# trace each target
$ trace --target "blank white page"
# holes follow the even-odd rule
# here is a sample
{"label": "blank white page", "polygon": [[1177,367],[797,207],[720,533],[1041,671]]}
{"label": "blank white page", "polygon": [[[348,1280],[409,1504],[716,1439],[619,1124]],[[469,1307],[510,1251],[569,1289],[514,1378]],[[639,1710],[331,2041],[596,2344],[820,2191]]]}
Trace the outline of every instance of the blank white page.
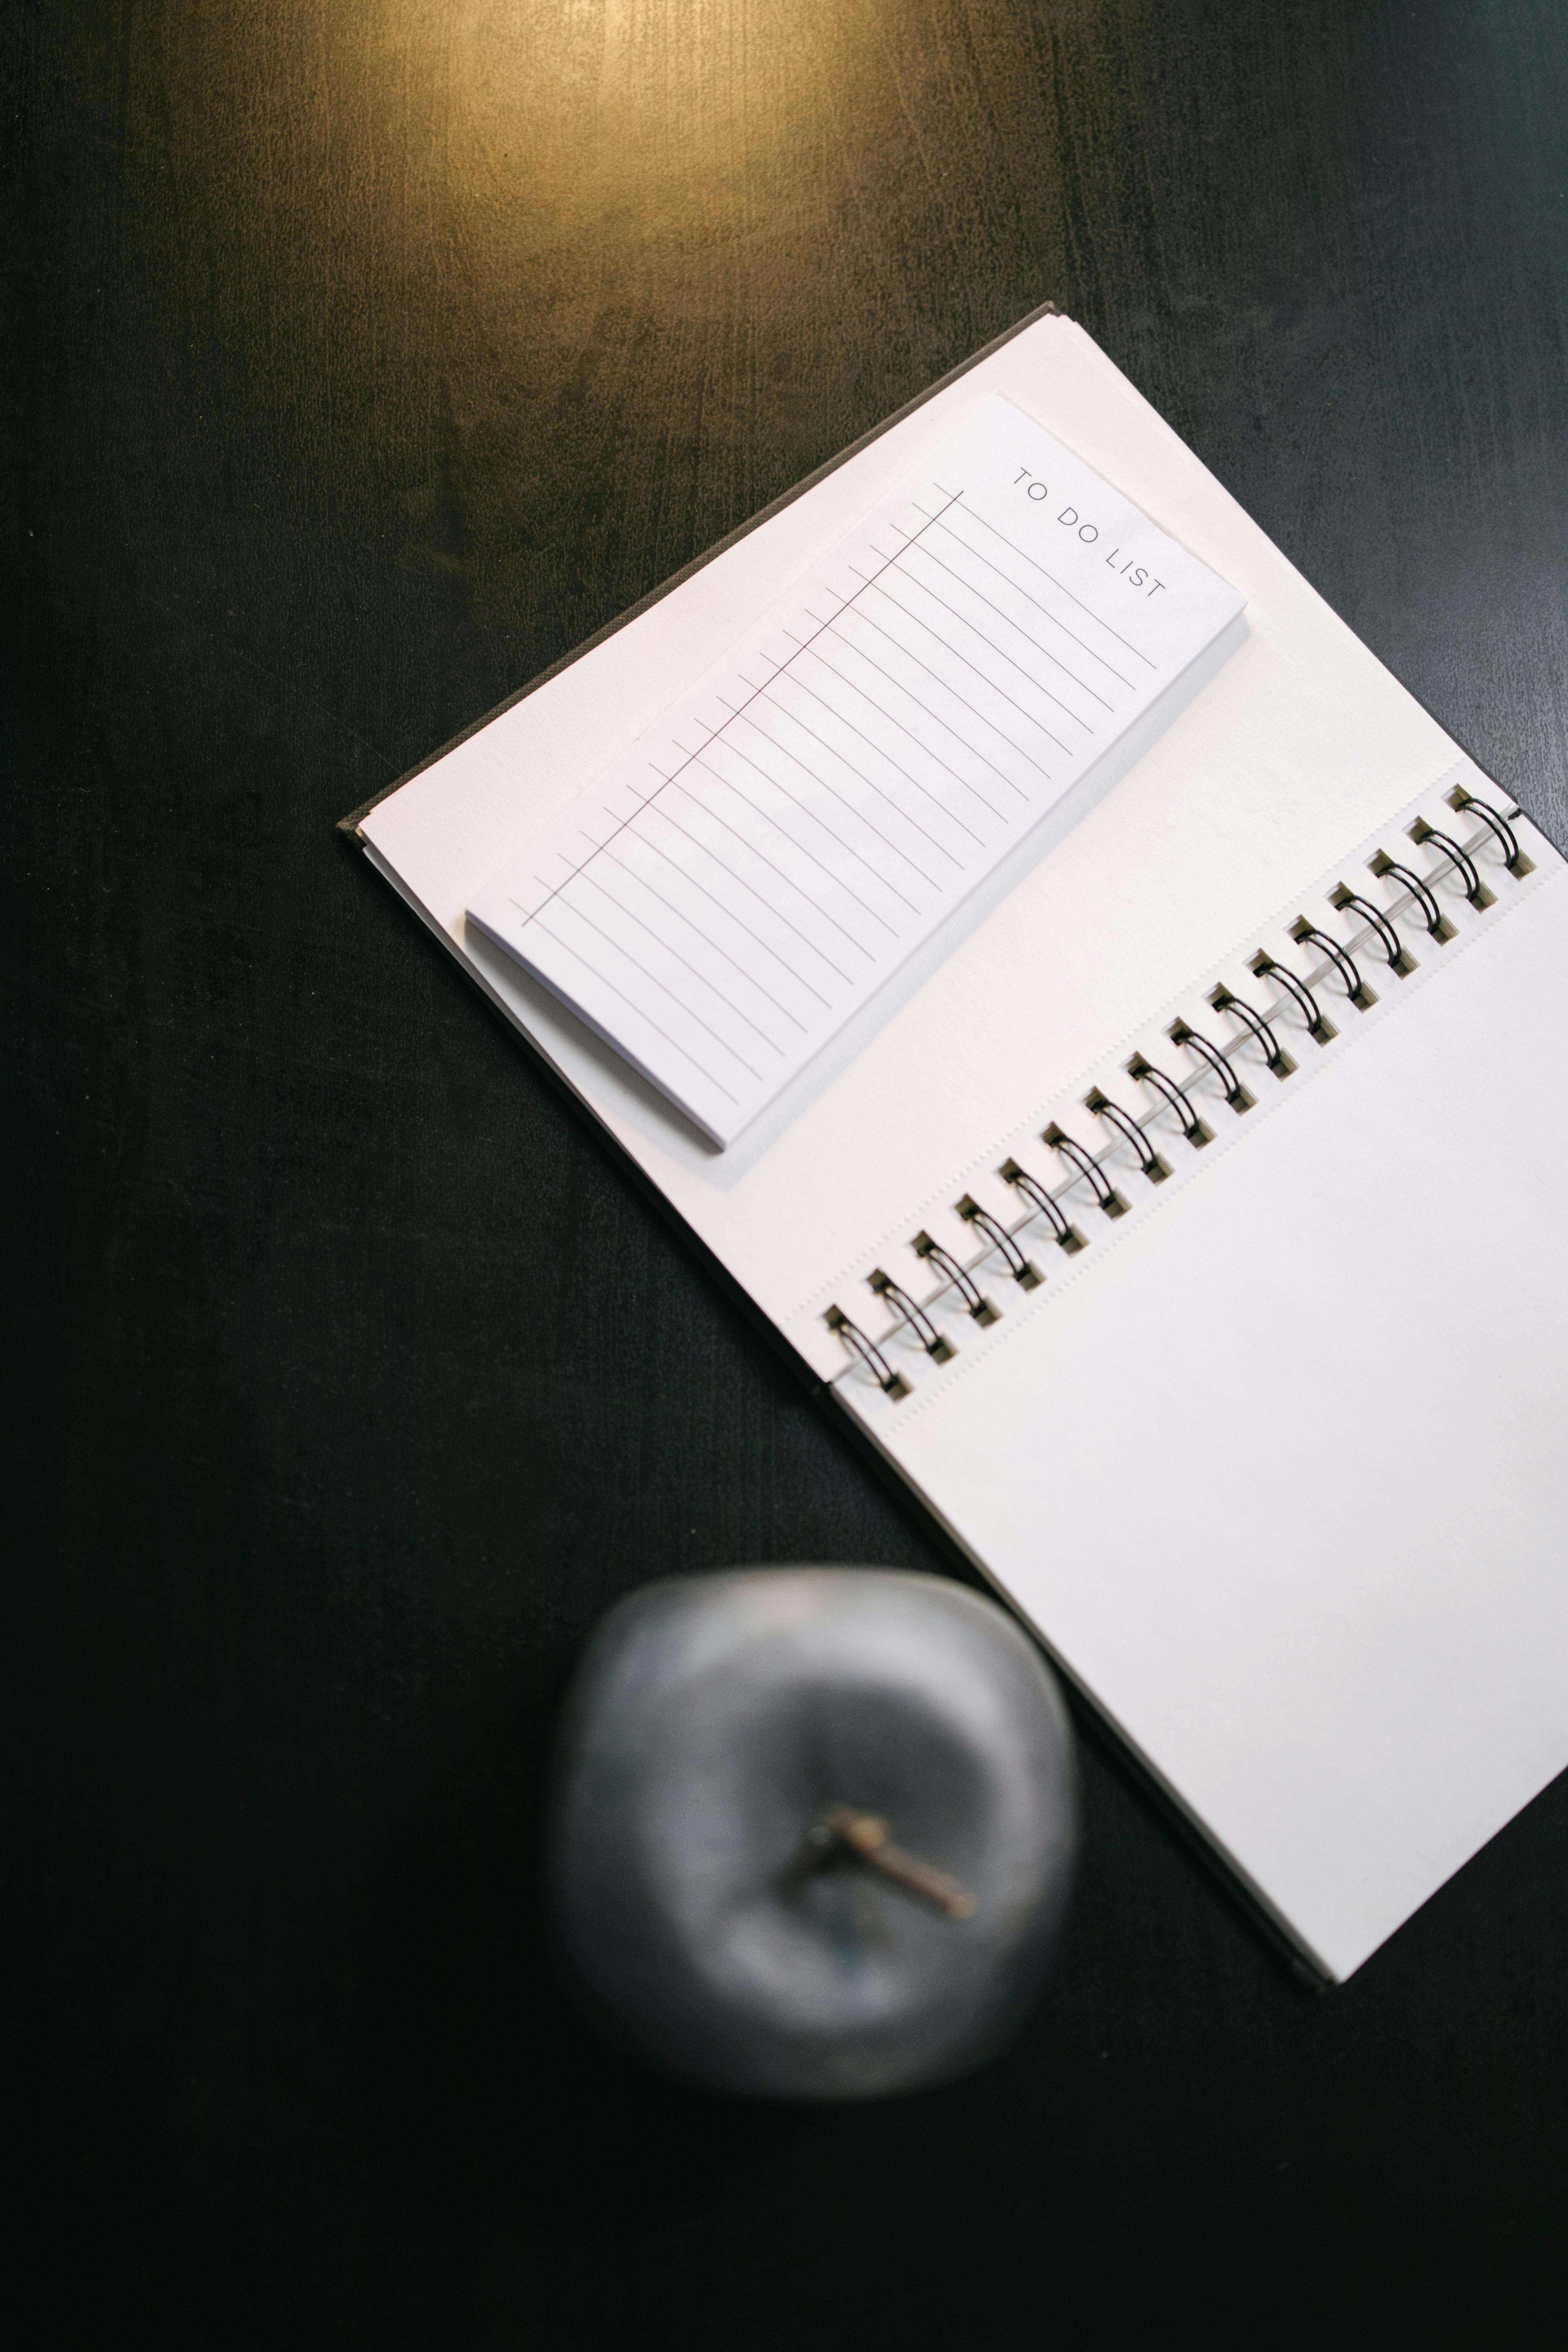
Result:
{"label": "blank white page", "polygon": [[[1282,1083],[1237,1054],[1258,1102],[1243,1118],[1194,1084],[1215,1140],[1194,1154],[1168,1126],[1160,1136],[1176,1180],[1151,1187],[1126,1154],[1104,1159],[1135,1212],[1108,1223],[1084,1186],[1073,1206],[1089,1246],[1065,1259],[1037,1224],[1028,1241],[1047,1278],[1025,1295],[994,1256],[984,1280],[1005,1312],[992,1329],[945,1311],[958,1353],[940,1367],[911,1350],[913,1392],[897,1403],[860,1378],[837,1393],[1301,1948],[1342,1979],[1568,1763],[1568,1561],[1563,1373],[1568,1276],[1560,1198],[1568,1137],[1568,868],[1521,823],[1536,872],[1521,885],[1477,853],[1498,902],[1437,949],[1406,919],[1421,969],[1405,984],[1357,950],[1379,1002],[1364,1019],[1333,995],[1338,1038],[1320,1053],[1295,1023],[1277,1029],[1300,1066]],[[1174,1052],[1151,1020],[1153,1050]]]}
{"label": "blank white page", "polygon": [[721,1146],[731,1142],[1238,616],[1245,599],[1012,403],[994,394],[668,713],[470,903],[468,917],[595,1030]]}

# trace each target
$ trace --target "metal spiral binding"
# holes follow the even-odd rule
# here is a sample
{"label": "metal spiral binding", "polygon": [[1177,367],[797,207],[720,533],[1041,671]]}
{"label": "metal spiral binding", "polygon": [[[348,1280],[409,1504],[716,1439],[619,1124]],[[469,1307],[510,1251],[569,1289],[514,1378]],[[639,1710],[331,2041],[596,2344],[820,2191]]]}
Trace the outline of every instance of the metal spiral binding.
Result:
{"label": "metal spiral binding", "polygon": [[[1442,913],[1429,887],[1407,866],[1398,863],[1380,850],[1369,863],[1369,870],[1381,880],[1392,877],[1405,889],[1420,908],[1429,937],[1438,944],[1446,944],[1457,935],[1454,925]],[[1482,887],[1471,861],[1447,837],[1427,827],[1421,839],[1438,841],[1467,884],[1467,898],[1478,908],[1493,903],[1489,894],[1478,896]]]}
{"label": "metal spiral binding", "polygon": [[1212,1131],[1197,1115],[1184,1089],[1141,1055],[1136,1055],[1127,1064],[1128,1073],[1134,1080],[1148,1086],[1159,1095],[1168,1107],[1175,1110],[1181,1121],[1184,1139],[1195,1148],[1201,1148],[1213,1139]]}
{"label": "metal spiral binding", "polygon": [[1089,1183],[1098,1205],[1108,1217],[1118,1218],[1126,1213],[1130,1205],[1106,1178],[1098,1159],[1053,1123],[1044,1130],[1042,1139],[1054,1150]]}
{"label": "metal spiral binding", "polygon": [[900,1284],[879,1267],[868,1278],[870,1287],[881,1297],[890,1300],[904,1320],[915,1332],[926,1352],[938,1363],[949,1360],[956,1351],[954,1346],[941,1334],[920,1306]]}
{"label": "metal spiral binding", "polygon": [[1030,1203],[1030,1214],[1040,1214],[1050,1224],[1058,1245],[1069,1255],[1081,1250],[1087,1245],[1085,1237],[1068,1220],[1049,1192],[1014,1160],[1009,1158],[998,1171],[1000,1177]]}
{"label": "metal spiral binding", "polygon": [[1222,985],[1211,991],[1209,1001],[1215,1010],[1228,1014],[1242,1023],[1263,1049],[1266,1066],[1276,1077],[1281,1080],[1294,1074],[1297,1065],[1279,1046],[1271,1026],[1247,1003]]}
{"label": "metal spiral binding", "polygon": [[1337,1030],[1321,1015],[1313,994],[1304,982],[1274,958],[1260,950],[1252,958],[1249,968],[1258,977],[1276,981],[1282,985],[1303,1015],[1309,1034],[1320,1046],[1326,1046],[1338,1035]]}
{"label": "metal spiral binding", "polygon": [[1171,1025],[1168,1033],[1173,1042],[1189,1051],[1206,1065],[1220,1078],[1227,1106],[1239,1114],[1254,1107],[1255,1098],[1238,1080],[1229,1061],[1207,1038],[1194,1030],[1183,1019]]}
{"label": "metal spiral binding", "polygon": [[955,1204],[957,1214],[988,1237],[996,1252],[1002,1255],[1009,1272],[1022,1288],[1037,1287],[1045,1278],[1020,1248],[1013,1236],[995,1216],[967,1194]]}
{"label": "metal spiral binding", "polygon": [[1353,911],[1370,925],[1384,952],[1390,969],[1397,977],[1405,978],[1417,968],[1415,959],[1409,956],[1387,919],[1366,899],[1342,883],[1330,894],[1331,905],[1342,913]]}
{"label": "metal spiral binding", "polygon": [[1357,966],[1346,950],[1306,918],[1301,916],[1290,927],[1290,936],[1300,945],[1312,944],[1325,953],[1343,983],[1350,1002],[1360,1011],[1368,1011],[1379,1000],[1362,980]]}
{"label": "metal spiral binding", "polygon": [[1142,1173],[1152,1183],[1165,1181],[1172,1172],[1169,1165],[1149,1144],[1141,1127],[1123,1110],[1105,1096],[1101,1090],[1094,1088],[1085,1099],[1085,1106],[1130,1144],[1138,1159]]}
{"label": "metal spiral binding", "polygon": [[968,1272],[958,1260],[927,1232],[916,1235],[911,1245],[918,1255],[938,1265],[959,1292],[971,1317],[984,1328],[998,1319],[999,1310],[981,1292]]}
{"label": "metal spiral binding", "polygon": [[1488,827],[1502,846],[1508,871],[1517,878],[1523,878],[1534,870],[1533,862],[1521,854],[1510,824],[1499,812],[1461,787],[1457,787],[1448,795],[1448,805],[1458,812],[1472,811]]}
{"label": "metal spiral binding", "polygon": [[[1260,949],[1248,961],[1254,977],[1277,991],[1277,1001],[1261,1011],[1223,985],[1212,989],[1207,1003],[1247,1033],[1234,1044],[1254,1045],[1276,1078],[1288,1081],[1299,1066],[1280,1043],[1275,1024],[1292,1016],[1320,1048],[1331,1045],[1339,1033],[1321,1012],[1315,991],[1332,976],[1357,1010],[1368,1011],[1378,1000],[1363,980],[1354,955],[1372,941],[1402,978],[1416,967],[1394,925],[1412,919],[1440,946],[1458,935],[1439,906],[1432,887],[1451,868],[1471,908],[1481,913],[1498,903],[1477,866],[1477,850],[1494,844],[1510,876],[1521,880],[1535,870],[1513,830],[1514,808],[1506,814],[1460,787],[1447,793],[1448,807],[1474,817],[1484,830],[1467,844],[1419,819],[1408,827],[1409,838],[1444,861],[1426,878],[1381,849],[1368,861],[1368,871],[1399,893],[1391,906],[1380,908],[1342,881],[1329,894],[1329,904],[1361,926],[1343,944],[1302,915],[1289,926],[1291,939],[1321,958],[1303,975]],[[880,1266],[866,1277],[870,1289],[892,1307],[899,1323],[935,1362],[946,1361],[957,1351],[931,1319],[931,1310],[951,1291],[977,1325],[989,1325],[1000,1315],[973,1277],[986,1259],[999,1256],[1019,1287],[1033,1290],[1044,1278],[1016,1238],[1029,1224],[1043,1219],[1058,1247],[1071,1255],[1089,1244],[1062,1203],[1084,1184],[1105,1216],[1119,1220],[1131,1209],[1098,1157],[1053,1122],[1040,1135],[1070,1171],[1054,1191],[1012,1157],[995,1171],[1021,1203],[1022,1213],[1011,1227],[967,1192],[954,1205],[955,1213],[984,1244],[968,1265],[927,1231],[915,1235],[909,1245],[942,1280],[923,1305]],[[1082,1099],[1111,1133],[1109,1153],[1128,1149],[1149,1182],[1160,1184],[1173,1172],[1146,1130],[1173,1117],[1184,1142],[1196,1150],[1214,1139],[1184,1086],[1138,1053],[1124,1065],[1128,1075],[1155,1098],[1142,1118],[1095,1087]],[[1226,1105],[1238,1116],[1256,1104],[1226,1052],[1183,1018],[1166,1033],[1200,1067],[1192,1086],[1216,1081]],[[878,1344],[835,1304],[824,1318],[884,1392],[896,1402],[913,1391]]]}
{"label": "metal spiral binding", "polygon": [[910,1393],[909,1382],[889,1365],[879,1348],[836,1305],[828,1309],[824,1318],[830,1328],[838,1334],[867,1366],[881,1389],[897,1402]]}

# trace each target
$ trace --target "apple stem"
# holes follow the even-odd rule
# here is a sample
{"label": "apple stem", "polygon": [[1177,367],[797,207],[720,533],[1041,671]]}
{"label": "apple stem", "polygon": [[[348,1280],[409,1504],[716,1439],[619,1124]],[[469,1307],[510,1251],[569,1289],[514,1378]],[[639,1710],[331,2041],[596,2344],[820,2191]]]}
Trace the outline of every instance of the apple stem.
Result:
{"label": "apple stem", "polygon": [[971,1916],[976,1907],[974,1896],[950,1875],[892,1843],[888,1821],[841,1803],[826,1806],[805,1839],[795,1866],[808,1873],[836,1860],[858,1861],[951,1921]]}

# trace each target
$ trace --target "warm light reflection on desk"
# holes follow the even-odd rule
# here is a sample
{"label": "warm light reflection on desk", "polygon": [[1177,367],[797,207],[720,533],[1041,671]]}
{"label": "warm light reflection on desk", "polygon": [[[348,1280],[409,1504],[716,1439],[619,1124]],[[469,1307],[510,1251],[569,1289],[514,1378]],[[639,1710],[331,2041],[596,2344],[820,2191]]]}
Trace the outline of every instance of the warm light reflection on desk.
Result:
{"label": "warm light reflection on desk", "polygon": [[[669,267],[700,257],[705,272],[734,267],[742,247],[763,255],[776,236],[832,236],[857,152],[886,99],[892,11],[773,0],[465,0],[447,8],[425,0],[396,0],[363,18],[366,103],[374,110],[428,110],[428,195],[487,279],[549,247],[601,285],[659,254]],[[574,304],[594,298],[582,278],[561,294]]]}
{"label": "warm light reflection on desk", "polygon": [[151,496],[177,508],[191,467],[225,482],[238,531],[294,551],[300,582],[289,625],[309,639],[323,625],[310,553],[324,530],[353,529],[365,581],[419,575],[472,666],[451,693],[455,725],[742,520],[1047,292],[1015,268],[988,278],[981,256],[1016,248],[1058,204],[1052,161],[1030,122],[1053,68],[1036,14],[978,0],[963,24],[905,0],[336,0],[307,12],[273,0],[236,0],[232,9],[188,11],[122,95],[105,89],[101,136],[135,145],[176,241],[202,224],[189,303],[163,259],[122,331],[180,370],[181,434],[145,450]]}

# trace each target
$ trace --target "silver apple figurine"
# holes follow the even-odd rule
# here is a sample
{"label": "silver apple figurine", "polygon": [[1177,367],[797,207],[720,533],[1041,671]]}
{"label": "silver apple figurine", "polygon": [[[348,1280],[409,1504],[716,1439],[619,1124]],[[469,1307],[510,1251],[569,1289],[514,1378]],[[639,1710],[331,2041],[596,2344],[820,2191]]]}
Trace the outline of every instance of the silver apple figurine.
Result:
{"label": "silver apple figurine", "polygon": [[1020,1628],[994,1603],[938,1577],[858,1568],[744,1569],[650,1585],[619,1603],[598,1628],[574,1681],[559,1738],[548,1841],[549,1906],[558,1947],[596,2010],[640,2053],[669,2073],[720,2090],[801,2100],[862,2099],[949,2080],[988,2059],[1015,2030],[1036,1993],[1064,1911],[1077,1842],[1076,1779],[1067,1715],[1045,1664]]}

